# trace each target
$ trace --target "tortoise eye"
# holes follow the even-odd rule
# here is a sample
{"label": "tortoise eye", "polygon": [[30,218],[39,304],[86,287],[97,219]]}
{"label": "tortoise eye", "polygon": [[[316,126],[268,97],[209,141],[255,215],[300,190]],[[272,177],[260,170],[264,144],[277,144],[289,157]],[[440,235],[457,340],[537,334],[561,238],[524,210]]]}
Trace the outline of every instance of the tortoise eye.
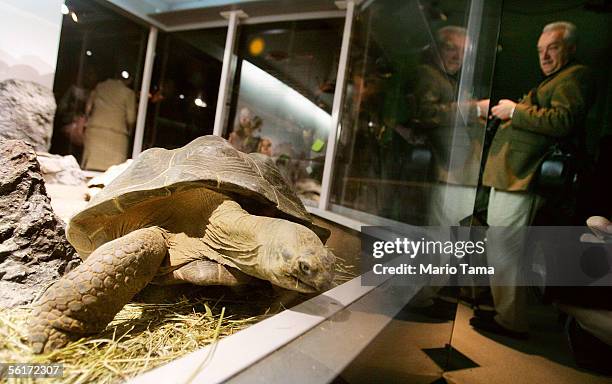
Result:
{"label": "tortoise eye", "polygon": [[309,264],[303,261],[300,261],[299,264],[300,271],[305,274],[309,274],[311,269],[310,268]]}

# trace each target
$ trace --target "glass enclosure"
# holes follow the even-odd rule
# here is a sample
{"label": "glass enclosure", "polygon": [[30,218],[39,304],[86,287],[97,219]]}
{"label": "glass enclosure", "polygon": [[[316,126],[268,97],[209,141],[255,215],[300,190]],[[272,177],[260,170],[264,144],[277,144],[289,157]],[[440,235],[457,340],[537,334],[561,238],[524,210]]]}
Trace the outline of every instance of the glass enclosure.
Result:
{"label": "glass enclosure", "polygon": [[326,19],[277,23],[261,25],[245,25],[239,27],[236,54],[236,66],[230,110],[225,136],[237,148],[245,152],[258,152],[271,156],[306,203],[316,204],[319,198],[327,138],[331,124],[331,111],[342,35],[343,19]]}
{"label": "glass enclosure", "polygon": [[220,28],[164,34],[159,36],[151,84],[143,144],[143,149],[158,147],[170,149],[181,147],[200,136],[212,134],[224,51],[226,28]]}
{"label": "glass enclosure", "polygon": [[[380,0],[369,4],[357,14],[353,28],[348,74],[333,171],[330,207],[333,211],[369,224],[390,225],[401,223],[411,226],[448,226],[471,225],[473,212],[478,209],[477,188],[485,143],[488,107],[495,56],[501,7],[501,1],[440,1],[436,2]],[[450,283],[444,278],[432,277],[416,295],[408,297],[403,308],[393,316],[389,323],[338,376],[349,381],[376,371],[376,377],[437,377],[446,369],[457,304],[458,288],[443,288]],[[435,255],[429,260],[436,266],[453,262],[443,255]],[[402,345],[402,352],[396,352],[388,346]],[[446,357],[436,360],[436,353]]]}
{"label": "glass enclosure", "polygon": [[351,49],[349,75],[335,161],[331,196],[332,210],[367,223],[381,223],[377,216],[414,225],[457,225],[473,213],[485,132],[487,106],[479,107],[479,100],[488,98],[493,67],[497,30],[496,19],[491,10],[499,8],[499,4],[466,1],[440,2],[400,1],[375,1],[356,18]]}
{"label": "glass enclosure", "polygon": [[[290,20],[292,16],[272,14],[274,22],[239,22],[230,70],[223,136],[240,151],[270,156],[307,206],[319,208],[325,161],[332,170],[327,210],[311,210],[336,223],[324,223],[333,233],[327,246],[351,264],[347,271],[353,273],[365,235],[335,224],[351,222],[353,230],[364,224],[408,227],[480,225],[487,202],[487,188],[479,188],[491,133],[487,131],[489,105],[504,97],[516,100],[542,80],[534,45],[545,23],[566,19],[576,23],[586,44],[579,43],[576,57],[593,69],[596,82],[601,85],[586,120],[585,151],[592,167],[581,181],[578,203],[571,220],[608,213],[611,200],[599,183],[609,179],[609,162],[612,144],[610,110],[610,56],[607,49],[611,41],[609,15],[564,0],[540,9],[541,5],[524,0],[502,4],[502,0],[373,0],[357,2],[352,26],[345,84],[336,86],[345,22],[343,16]],[[58,104],[51,152],[76,156],[85,168],[104,170],[111,162],[89,166],[87,144],[93,141],[99,156],[119,161],[131,156],[133,128],[149,30],[92,1],[71,0],[69,5],[77,14],[64,16],[54,91]],[[279,364],[287,364],[286,353],[308,353],[304,345],[314,346],[308,365],[337,381],[371,375],[371,362],[392,375],[420,372],[419,381],[440,376],[444,367],[419,358],[398,360],[389,345],[402,346],[401,356],[424,356],[422,343],[439,350],[450,344],[459,289],[443,288],[449,280],[429,280],[430,286],[409,295],[396,290],[392,304],[377,297],[385,297],[390,280],[376,287],[380,296],[364,296],[321,325],[304,332],[300,339],[269,355]],[[213,134],[227,33],[224,21],[210,28],[185,31],[159,31],[144,127],[143,149],[154,147],[178,148],[198,137]],[[122,83],[121,97],[133,103],[121,110],[122,128],[104,127],[118,139],[88,136],[96,130],[95,112],[105,109],[98,99],[108,78]],[[538,213],[561,223],[560,215],[568,216],[553,199]],[[338,127],[332,126],[332,106],[336,89],[343,95]],[[355,349],[355,322],[362,326],[377,325],[358,344],[362,351]],[[330,134],[336,128],[334,158],[326,158]],[[320,345],[335,344],[325,352],[337,359],[335,365],[323,360]],[[347,337],[333,341],[328,329],[344,327]],[[118,147],[122,153],[109,155],[98,147]],[[252,369],[271,372],[263,360]],[[449,261],[435,255],[431,262],[441,265]],[[386,306],[384,311],[376,312],[378,304]]]}
{"label": "glass enclosure", "polygon": [[[148,28],[110,10],[96,2],[80,0],[66,1],[73,12],[63,16],[57,68],[53,88],[57,104],[51,153],[74,155],[84,168],[103,170],[113,163],[120,163],[131,156],[132,144],[137,105],[136,98],[141,86],[142,73]],[[84,160],[85,145],[89,142],[88,157],[109,159],[103,165]],[[105,150],[108,145],[114,145],[114,153],[110,154]],[[89,140],[84,132],[86,126],[93,127],[90,131]],[[92,92],[99,86],[98,92]]]}

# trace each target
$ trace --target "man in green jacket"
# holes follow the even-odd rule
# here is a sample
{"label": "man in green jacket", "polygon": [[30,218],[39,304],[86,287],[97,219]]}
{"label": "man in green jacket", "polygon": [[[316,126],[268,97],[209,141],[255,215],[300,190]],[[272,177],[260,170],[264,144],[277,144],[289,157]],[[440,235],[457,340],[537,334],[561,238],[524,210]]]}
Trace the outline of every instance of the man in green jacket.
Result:
{"label": "man in green jacket", "polygon": [[485,167],[483,185],[491,187],[487,221],[490,227],[506,227],[500,231],[490,229],[488,233],[487,252],[487,263],[495,268],[495,275],[490,278],[496,313],[486,315],[479,310],[470,322],[476,328],[520,338],[527,337],[526,298],[526,287],[520,287],[520,264],[525,240],[522,229],[530,224],[537,210],[544,200],[534,192],[534,180],[552,144],[575,135],[583,124],[590,104],[591,84],[589,69],[572,61],[576,48],[576,26],[567,22],[555,22],[545,26],[537,44],[540,66],[545,78],[542,82],[518,103],[504,99],[491,109],[491,114],[503,121],[493,139]]}

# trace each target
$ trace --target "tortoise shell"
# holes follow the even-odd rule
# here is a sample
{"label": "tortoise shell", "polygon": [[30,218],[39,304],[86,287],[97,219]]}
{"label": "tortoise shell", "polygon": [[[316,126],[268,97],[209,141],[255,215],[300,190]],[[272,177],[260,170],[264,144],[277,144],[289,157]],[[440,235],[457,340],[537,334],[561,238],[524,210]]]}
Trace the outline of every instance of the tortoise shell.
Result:
{"label": "tortoise shell", "polygon": [[92,251],[91,246],[98,243],[95,239],[97,233],[101,231],[100,223],[106,220],[95,220],[102,217],[106,219],[115,215],[122,215],[129,208],[145,202],[161,199],[177,192],[192,188],[204,187],[221,192],[233,198],[241,204],[244,209],[254,214],[283,218],[297,222],[311,228],[325,241],[329,235],[328,231],[313,224],[312,218],[293,190],[285,181],[274,162],[267,156],[255,153],[247,154],[238,151],[226,140],[218,136],[202,136],[183,147],[171,150],[159,148],[152,148],[145,151],[121,174],[93,198],[83,210],[72,217],[66,230],[68,239],[82,256],[86,257]]}

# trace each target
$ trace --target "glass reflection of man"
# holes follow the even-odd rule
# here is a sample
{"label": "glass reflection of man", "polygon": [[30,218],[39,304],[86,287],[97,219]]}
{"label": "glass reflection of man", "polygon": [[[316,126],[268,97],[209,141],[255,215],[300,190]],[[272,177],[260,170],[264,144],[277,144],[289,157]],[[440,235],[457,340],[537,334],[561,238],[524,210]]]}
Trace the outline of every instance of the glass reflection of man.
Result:
{"label": "glass reflection of man", "polygon": [[573,59],[576,48],[576,26],[567,22],[555,22],[545,26],[537,43],[540,67],[545,77],[543,81],[518,103],[504,99],[491,109],[492,114],[503,121],[492,142],[483,177],[483,184],[491,187],[487,221],[490,227],[505,227],[500,231],[490,229],[488,233],[487,258],[489,265],[495,267],[495,275],[490,276],[491,286],[496,312],[477,311],[470,322],[476,328],[519,338],[527,337],[526,301],[527,297],[526,287],[518,286],[523,242],[522,227],[529,225],[542,201],[541,197],[534,192],[534,182],[540,166],[552,145],[563,140],[570,139],[580,131],[590,105],[591,89],[590,72],[587,67],[576,63]]}
{"label": "glass reflection of man", "polygon": [[444,225],[458,225],[461,220],[472,213],[478,176],[484,124],[481,118],[486,115],[488,108],[488,100],[467,100],[462,106],[458,102],[458,93],[459,77],[463,61],[465,48],[468,41],[465,28],[457,26],[446,26],[437,31],[437,53],[418,68],[414,93],[416,98],[416,117],[413,122],[429,139],[434,158],[435,177],[438,183],[433,188],[431,198],[428,224],[437,226]]}
{"label": "glass reflection of man", "polygon": [[[418,67],[414,89],[416,108],[415,115],[411,122],[414,129],[422,133],[428,138],[433,157],[436,183],[432,187],[429,204],[428,221],[429,226],[459,226],[461,220],[471,215],[473,211],[479,175],[480,161],[484,131],[484,123],[489,101],[469,99],[458,103],[459,79],[464,59],[464,52],[469,41],[467,37],[465,28],[457,26],[446,26],[437,31],[435,49],[430,52],[430,56]],[[427,308],[434,304],[434,299],[441,286],[446,284],[447,276],[439,276],[431,281],[432,286],[425,287],[412,302],[413,307]],[[441,255],[439,260],[429,260],[436,264],[443,265],[450,262],[450,255]],[[442,241],[449,240],[450,233],[441,231],[438,236],[445,237]]]}

